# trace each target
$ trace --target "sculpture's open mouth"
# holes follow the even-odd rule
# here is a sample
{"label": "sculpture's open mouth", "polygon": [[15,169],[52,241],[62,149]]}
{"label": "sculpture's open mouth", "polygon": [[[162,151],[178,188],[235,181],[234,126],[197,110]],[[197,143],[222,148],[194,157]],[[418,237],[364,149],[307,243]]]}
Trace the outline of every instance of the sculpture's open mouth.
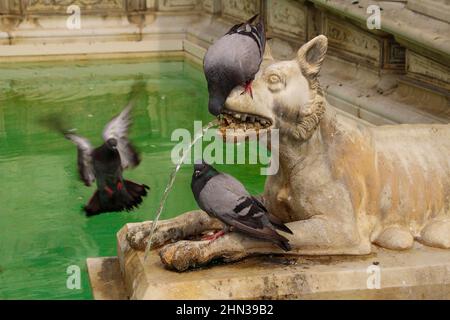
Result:
{"label": "sculpture's open mouth", "polygon": [[219,116],[220,130],[222,135],[226,135],[226,130],[236,131],[240,131],[240,135],[246,135],[246,132],[256,132],[258,135],[261,131],[270,129],[272,125],[272,121],[270,119],[263,117],[259,115],[243,113],[225,109]]}

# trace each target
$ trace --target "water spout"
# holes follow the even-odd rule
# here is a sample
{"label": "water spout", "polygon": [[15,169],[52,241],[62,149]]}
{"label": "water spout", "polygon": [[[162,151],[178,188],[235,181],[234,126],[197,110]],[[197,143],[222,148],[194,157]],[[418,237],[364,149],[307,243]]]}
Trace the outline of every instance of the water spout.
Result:
{"label": "water spout", "polygon": [[144,257],[144,262],[146,261],[152,244],[152,239],[158,222],[168,196],[173,186],[176,176],[187,156],[192,148],[204,135],[207,130],[213,127],[218,125],[218,120],[213,120],[202,128],[201,134],[195,136],[193,140],[188,147],[188,148],[182,155],[176,166],[169,177],[169,181],[166,187],[154,220],[153,220],[151,229],[148,237],[148,241],[145,252]]}

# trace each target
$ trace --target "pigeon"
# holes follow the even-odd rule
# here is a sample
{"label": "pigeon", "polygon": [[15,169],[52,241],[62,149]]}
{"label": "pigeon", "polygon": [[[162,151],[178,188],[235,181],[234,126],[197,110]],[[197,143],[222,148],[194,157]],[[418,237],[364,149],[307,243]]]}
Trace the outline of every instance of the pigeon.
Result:
{"label": "pigeon", "polygon": [[233,89],[240,85],[244,86],[244,90],[242,94],[249,93],[253,98],[252,87],[252,82],[262,63],[265,47],[266,40],[264,22],[260,19],[256,25],[251,25],[259,15],[255,15],[246,22],[235,25],[224,35],[208,48],[204,58],[203,64],[205,76],[208,84],[209,100],[208,109],[213,115],[218,116],[221,112],[224,104],[228,96]]}
{"label": "pigeon", "polygon": [[107,212],[117,212],[125,210],[128,211],[140,205],[150,188],[144,184],[138,184],[123,178],[122,173],[124,169],[136,167],[140,163],[140,159],[136,150],[127,137],[129,128],[131,124],[130,114],[132,106],[130,102],[120,114],[112,119],[105,127],[102,135],[104,142],[101,146],[94,148],[87,139],[76,134],[70,131],[63,130],[60,121],[53,119],[52,126],[58,129],[65,137],[76,145],[78,150],[78,168],[79,176],[86,186],[90,186],[96,181],[97,189],[84,208],[87,216],[92,216]]}
{"label": "pigeon", "polygon": [[291,247],[288,239],[278,233],[275,229],[292,234],[292,231],[277,218],[269,213],[261,201],[250,195],[243,185],[236,179],[228,174],[220,173],[210,165],[202,161],[202,163],[195,164],[191,184],[191,188],[195,199],[200,208],[212,217],[219,219],[224,225],[224,229],[209,237],[204,238],[212,241],[222,236],[228,232],[234,230],[255,238],[269,241],[275,244],[285,251],[290,251]]}

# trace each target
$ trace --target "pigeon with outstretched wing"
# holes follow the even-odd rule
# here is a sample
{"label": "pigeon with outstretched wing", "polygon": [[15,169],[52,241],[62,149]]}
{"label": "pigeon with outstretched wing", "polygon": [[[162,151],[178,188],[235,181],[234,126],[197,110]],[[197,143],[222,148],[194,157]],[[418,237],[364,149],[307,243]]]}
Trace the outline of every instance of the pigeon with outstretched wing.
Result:
{"label": "pigeon with outstretched wing", "polygon": [[128,130],[131,124],[131,119],[130,115],[132,107],[130,103],[120,114],[112,119],[106,126],[103,132],[103,137],[104,143],[100,146],[94,149],[87,139],[72,132],[68,132],[62,129],[62,126],[53,124],[65,137],[71,141],[77,146],[78,154],[78,166],[79,176],[86,186],[90,186],[96,181],[97,185],[97,189],[84,209],[88,216],[96,215],[105,212],[127,211],[139,206],[143,199],[147,194],[148,186],[123,179],[122,173],[124,169],[136,167],[140,163],[140,159],[136,150],[128,138]]}

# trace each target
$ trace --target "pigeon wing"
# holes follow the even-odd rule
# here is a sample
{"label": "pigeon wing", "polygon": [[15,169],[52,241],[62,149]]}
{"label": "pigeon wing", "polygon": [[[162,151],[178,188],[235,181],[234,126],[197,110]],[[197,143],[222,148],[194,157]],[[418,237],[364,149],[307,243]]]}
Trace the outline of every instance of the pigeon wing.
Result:
{"label": "pigeon wing", "polygon": [[132,123],[131,118],[131,113],[132,105],[130,102],[121,113],[117,116],[112,119],[105,127],[103,133],[103,138],[105,142],[109,139],[113,138],[117,140],[118,143],[117,148],[119,152],[121,160],[121,164],[123,169],[135,167],[140,163],[140,159],[138,154],[135,148],[132,144],[128,139],[128,130]]}
{"label": "pigeon wing", "polygon": [[237,230],[246,234],[260,239],[264,239],[275,243],[286,251],[290,250],[288,239],[277,233],[274,226],[269,219],[268,213],[261,208],[262,204],[250,195],[242,184],[234,178],[226,174],[221,174],[214,177],[208,181],[199,196],[199,200],[203,209],[220,220],[227,225],[233,227]]}
{"label": "pigeon wing", "polygon": [[65,137],[73,142],[77,146],[78,154],[78,169],[80,178],[84,182],[86,186],[90,186],[95,181],[95,177],[92,158],[92,154],[93,148],[89,141],[85,138],[71,133],[66,133]]}
{"label": "pigeon wing", "polygon": [[226,223],[233,226],[233,221],[237,220],[246,225],[252,228],[263,228],[263,223],[262,218],[264,213],[252,199],[252,197],[241,183],[233,177],[226,174],[220,174],[209,180],[206,184],[204,188],[200,193],[199,200],[204,210]]}

